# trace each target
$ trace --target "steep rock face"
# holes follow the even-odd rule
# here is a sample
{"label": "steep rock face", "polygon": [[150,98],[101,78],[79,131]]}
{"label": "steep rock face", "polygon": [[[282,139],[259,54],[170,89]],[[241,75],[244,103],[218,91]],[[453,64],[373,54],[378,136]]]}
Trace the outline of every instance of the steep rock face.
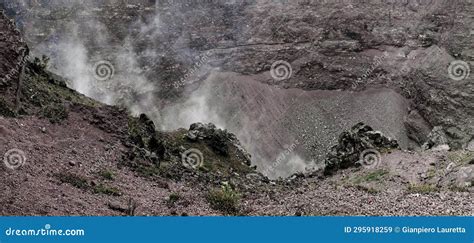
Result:
{"label": "steep rock face", "polygon": [[[181,5],[177,7],[186,19],[195,20],[197,12],[214,12],[212,19],[186,22],[182,28],[192,36],[189,40],[196,48],[214,51],[217,65],[223,69],[245,74],[266,74],[271,68],[272,63],[281,60],[288,62],[292,71],[288,79],[276,80],[267,74],[261,81],[285,88],[299,88],[307,90],[361,90],[372,87],[390,87],[413,101],[413,109],[417,109],[430,126],[440,126],[449,133],[448,142],[453,148],[463,148],[472,140],[474,133],[473,121],[474,89],[474,78],[469,73],[473,59],[472,48],[473,43],[471,15],[474,11],[474,4],[470,1],[462,1],[455,5],[447,1],[440,0],[423,3],[418,1],[396,2],[372,1],[334,2],[307,1],[290,4],[281,4],[269,1],[258,1],[254,4],[202,4],[191,10]],[[448,68],[457,60],[464,64]],[[172,22],[176,19],[165,17],[164,21]],[[422,130],[422,137],[426,137],[426,131]]]}

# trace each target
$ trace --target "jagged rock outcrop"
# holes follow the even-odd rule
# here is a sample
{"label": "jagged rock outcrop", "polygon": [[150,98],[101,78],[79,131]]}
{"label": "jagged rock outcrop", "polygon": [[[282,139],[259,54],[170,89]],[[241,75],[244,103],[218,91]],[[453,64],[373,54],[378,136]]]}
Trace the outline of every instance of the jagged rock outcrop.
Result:
{"label": "jagged rock outcrop", "polygon": [[[381,133],[373,130],[370,126],[362,123],[358,123],[352,127],[350,131],[343,132],[339,137],[338,144],[332,147],[330,153],[328,154],[325,162],[326,166],[324,170],[325,174],[330,174],[340,169],[343,169],[358,165],[365,158],[362,158],[364,151],[371,150],[378,150],[376,156],[379,157],[380,155],[378,151],[398,148],[399,146],[397,141],[385,136]],[[380,160],[380,158],[376,158],[376,160]]]}
{"label": "jagged rock outcrop", "polygon": [[200,123],[195,123],[190,126],[188,133],[186,135],[187,138],[192,141],[203,141],[211,147],[215,152],[224,156],[229,156],[230,151],[230,147],[235,148],[238,153],[237,156],[245,162],[245,164],[250,166],[251,162],[251,157],[242,146],[236,136],[228,131],[217,128],[214,124],[210,123],[206,124]]}
{"label": "jagged rock outcrop", "polygon": [[154,124],[145,114],[141,114],[138,118],[130,118],[128,123],[129,127],[128,133],[131,141],[134,147],[129,155],[129,159],[133,161],[137,156],[143,158],[148,161],[154,164],[159,165],[160,161],[165,158],[167,152],[164,141],[160,137],[156,129]]}

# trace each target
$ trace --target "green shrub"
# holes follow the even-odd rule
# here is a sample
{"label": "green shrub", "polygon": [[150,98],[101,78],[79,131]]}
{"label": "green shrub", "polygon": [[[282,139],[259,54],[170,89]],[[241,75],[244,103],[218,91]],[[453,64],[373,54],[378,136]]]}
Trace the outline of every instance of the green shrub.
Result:
{"label": "green shrub", "polygon": [[211,208],[215,209],[227,214],[235,214],[239,212],[239,206],[240,196],[228,183],[224,183],[220,190],[213,190],[208,193],[207,199],[210,204]]}
{"label": "green shrub", "polygon": [[181,195],[180,195],[177,193],[171,193],[169,196],[167,201],[166,201],[168,206],[171,207],[173,207],[177,201],[181,200]]}

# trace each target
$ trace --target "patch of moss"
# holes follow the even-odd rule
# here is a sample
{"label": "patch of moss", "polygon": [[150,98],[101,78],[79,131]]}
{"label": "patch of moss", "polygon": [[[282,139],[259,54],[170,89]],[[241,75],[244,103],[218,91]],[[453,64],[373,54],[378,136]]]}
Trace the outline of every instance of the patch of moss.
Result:
{"label": "patch of moss", "polygon": [[48,120],[52,123],[60,123],[64,120],[68,118],[69,115],[67,109],[62,105],[57,104],[55,105],[50,105],[43,107],[42,111],[41,113],[43,117],[48,118]]}
{"label": "patch of moss", "polygon": [[113,196],[120,196],[122,195],[121,191],[117,188],[113,187],[110,187],[106,185],[103,184],[99,184],[93,187],[93,192],[99,194],[103,194]]}
{"label": "patch of moss", "polygon": [[122,195],[121,191],[119,189],[102,184],[97,184],[99,185],[92,186],[89,184],[87,179],[77,175],[70,173],[58,173],[60,174],[56,174],[56,176],[62,183],[66,183],[71,185],[77,188],[85,190],[92,190],[94,193],[114,196],[118,196]]}
{"label": "patch of moss", "polygon": [[22,106],[28,109],[30,113],[35,113],[35,108],[49,106],[63,105],[64,102],[70,102],[74,104],[79,104],[91,107],[98,107],[102,105],[100,103],[77,92],[67,87],[67,81],[61,77],[45,70],[42,63],[33,61],[28,63],[26,71],[22,83],[21,92]]}
{"label": "patch of moss", "polygon": [[114,180],[115,175],[114,174],[112,171],[108,170],[103,170],[99,172],[99,175],[105,179],[110,180]]}
{"label": "patch of moss", "polygon": [[6,117],[15,117],[16,115],[15,113],[3,98],[0,97],[0,115]]}
{"label": "patch of moss", "polygon": [[388,171],[383,169],[378,169],[380,170],[373,171],[369,173],[359,177],[355,178],[354,182],[355,184],[359,184],[363,182],[370,182],[377,181],[381,181],[383,177],[389,173]]}
{"label": "patch of moss", "polygon": [[[193,142],[186,138],[187,130],[185,129],[179,129],[179,130],[163,134],[165,135],[170,148],[176,148],[183,147],[187,149],[193,148],[199,150],[203,155],[203,164],[197,169],[203,173],[216,172],[220,173],[224,176],[232,176],[233,172],[243,175],[256,172],[252,168],[244,163],[242,157],[238,157],[234,147],[229,147],[229,155],[225,155],[218,153],[205,142],[201,141]],[[181,158],[183,151],[175,150],[170,152]]]}
{"label": "patch of moss", "polygon": [[239,212],[240,194],[233,189],[227,182],[218,190],[213,190],[208,193],[207,199],[210,204],[211,208],[218,210],[226,214],[233,215],[237,214]]}
{"label": "patch of moss", "polygon": [[473,159],[474,161],[474,152],[466,151],[450,151],[447,156],[450,161],[453,162],[457,165],[464,165],[469,164]]}
{"label": "patch of moss", "polygon": [[428,184],[410,184],[408,188],[408,192],[411,193],[429,194],[430,193],[438,192],[440,190],[436,186]]}
{"label": "patch of moss", "polygon": [[145,165],[138,165],[134,170],[144,177],[152,177],[160,174],[161,172],[160,168],[157,166],[153,165],[149,166]]}
{"label": "patch of moss", "polygon": [[437,173],[436,169],[434,168],[430,168],[429,170],[428,168],[427,175],[427,179],[431,179],[435,177]]}
{"label": "patch of moss", "polygon": [[451,185],[449,189],[452,191],[457,192],[469,192],[469,188],[467,186],[465,187],[455,185]]}

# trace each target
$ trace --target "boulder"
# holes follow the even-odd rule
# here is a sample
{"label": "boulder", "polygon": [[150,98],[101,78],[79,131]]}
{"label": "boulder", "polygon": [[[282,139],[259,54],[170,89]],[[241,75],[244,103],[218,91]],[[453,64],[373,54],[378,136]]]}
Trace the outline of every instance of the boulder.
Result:
{"label": "boulder", "polygon": [[380,132],[372,130],[373,128],[363,123],[358,123],[352,127],[349,131],[344,131],[339,137],[338,144],[332,147],[325,160],[325,166],[324,174],[329,175],[340,169],[343,169],[358,165],[358,162],[362,153],[367,150],[372,149],[379,151],[382,150],[399,148],[399,144],[396,140],[386,137]]}
{"label": "boulder", "polygon": [[245,164],[250,165],[250,155],[242,146],[237,138],[234,134],[222,129],[217,128],[214,124],[210,123],[206,124],[200,123],[195,123],[190,126],[190,129],[186,135],[187,139],[195,142],[202,141],[206,143],[212,150],[218,154],[225,156],[229,156],[231,146],[234,147],[239,154],[241,158],[245,161]]}

